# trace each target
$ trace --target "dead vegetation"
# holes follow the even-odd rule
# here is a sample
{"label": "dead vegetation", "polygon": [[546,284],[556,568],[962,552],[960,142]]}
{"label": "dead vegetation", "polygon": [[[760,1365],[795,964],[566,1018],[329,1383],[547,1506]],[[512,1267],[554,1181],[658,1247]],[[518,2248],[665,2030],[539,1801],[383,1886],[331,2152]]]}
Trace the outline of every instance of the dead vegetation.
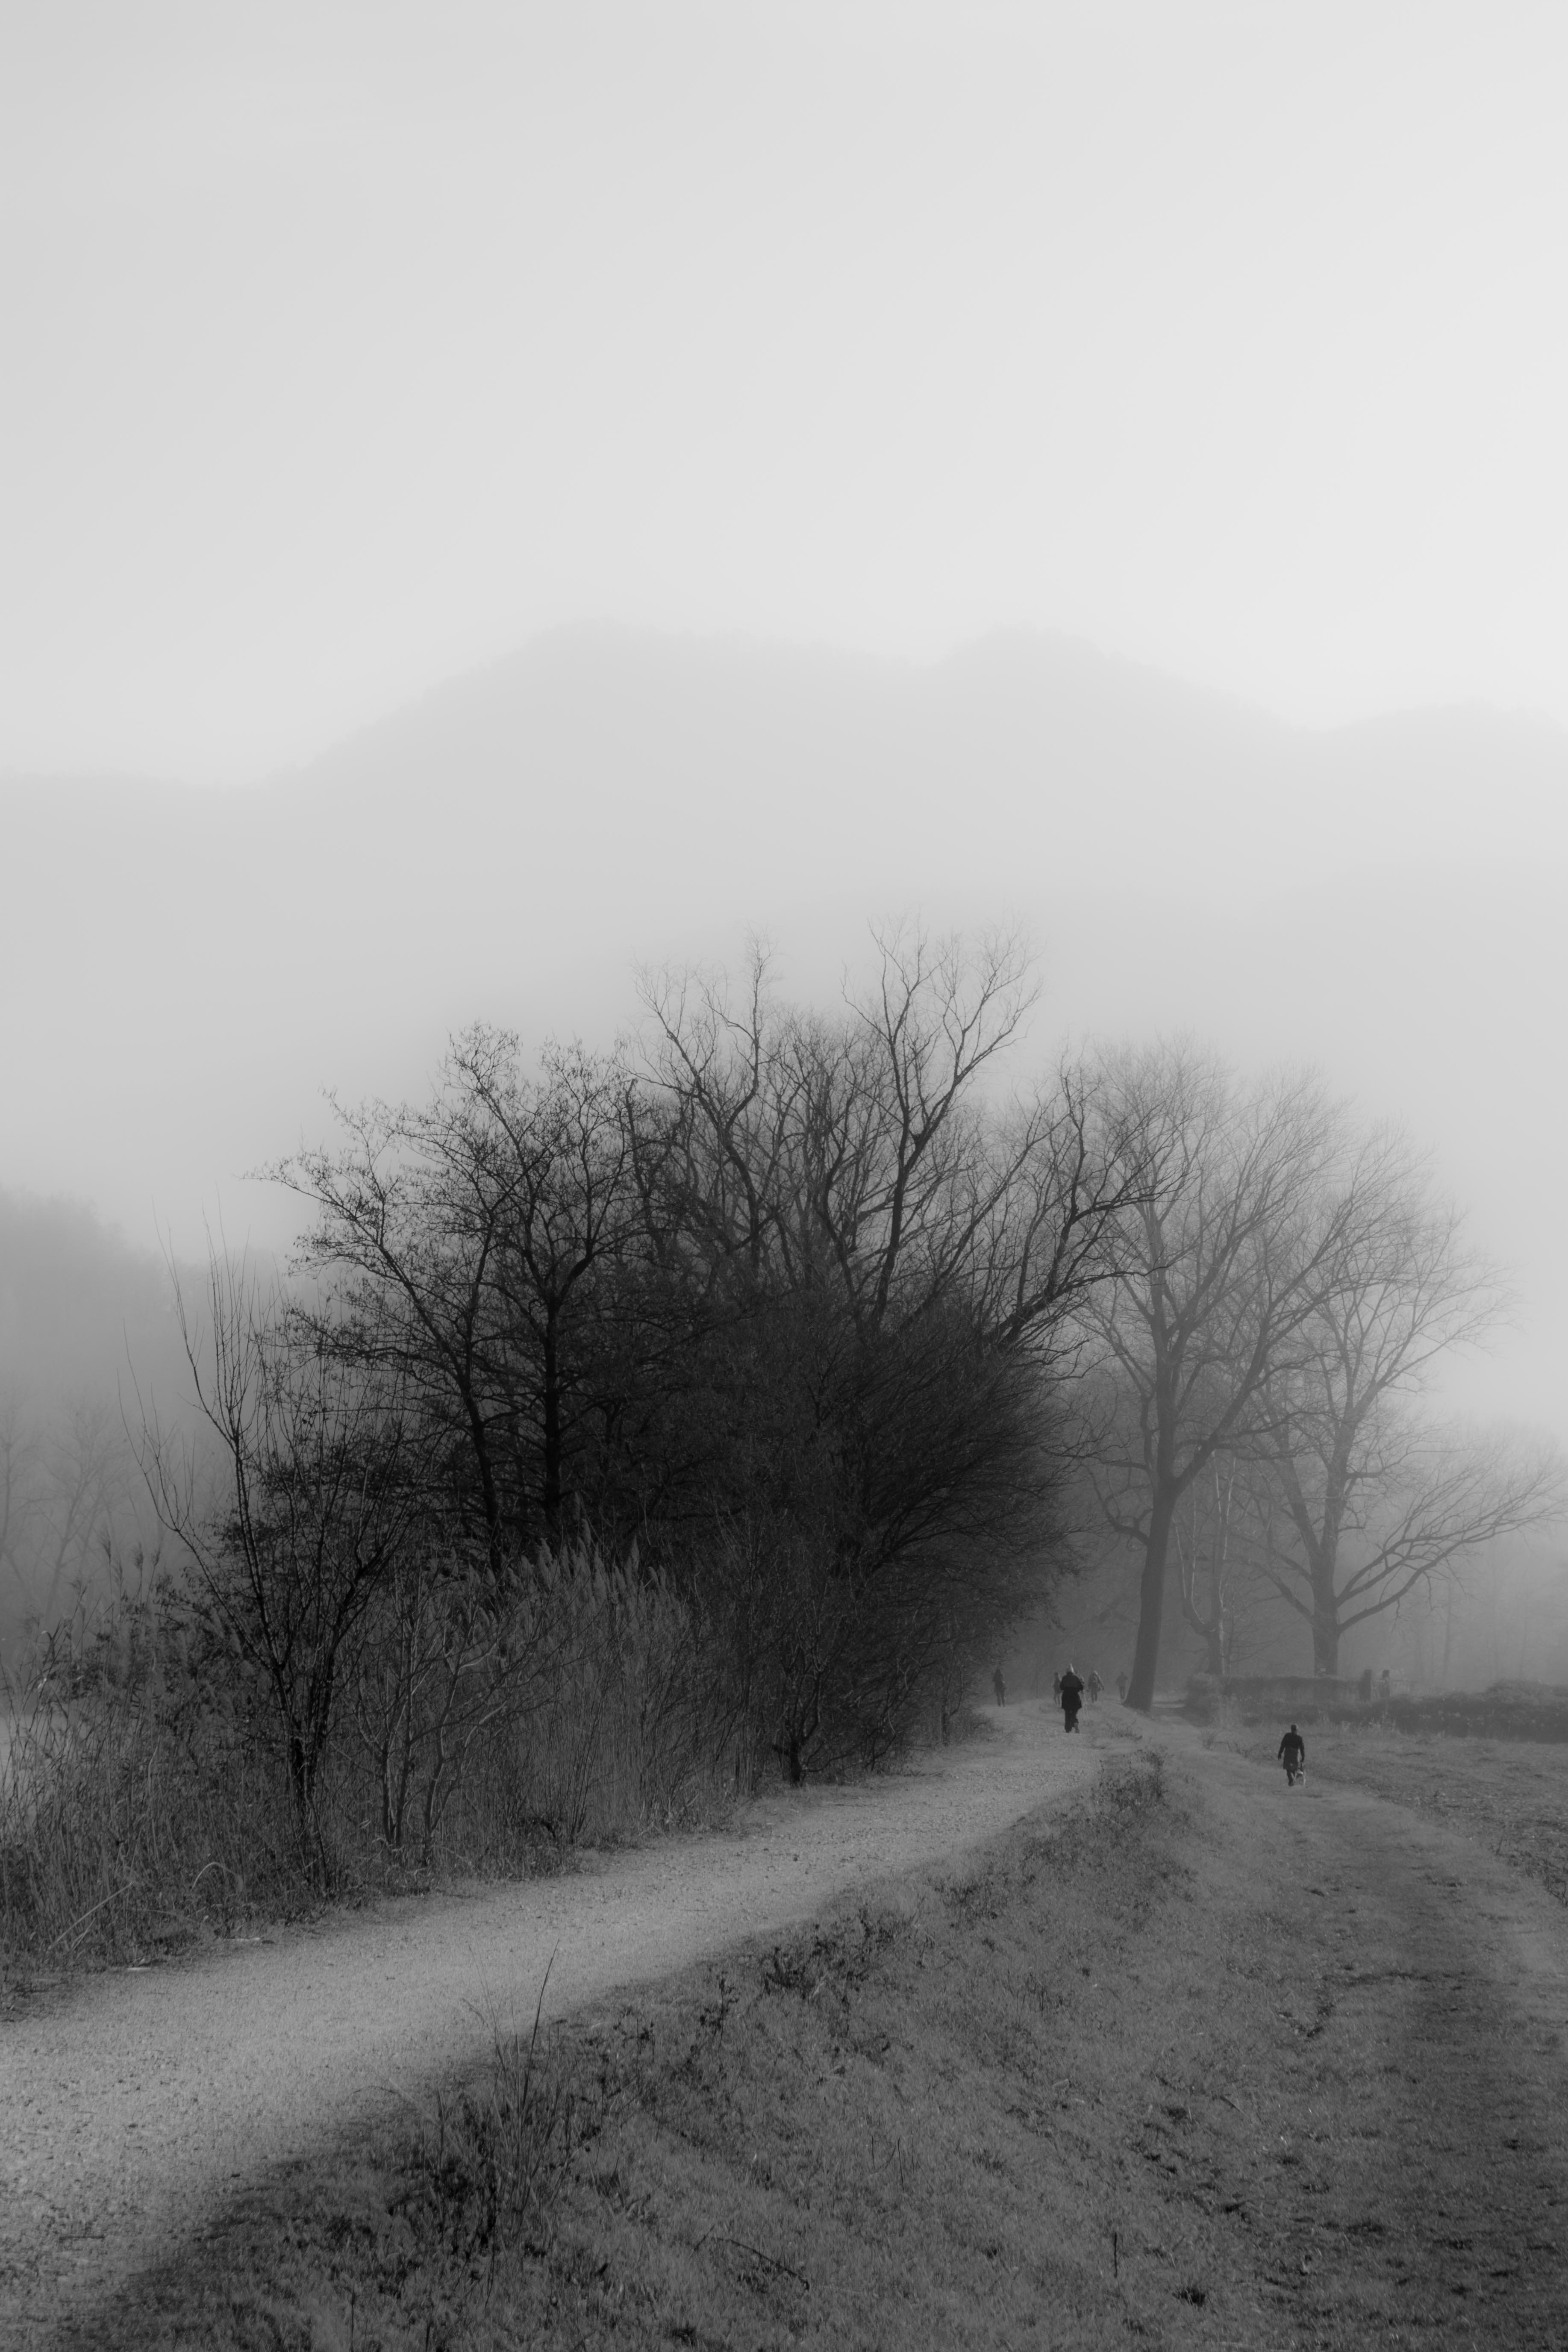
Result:
{"label": "dead vegetation", "polygon": [[1343,1816],[1328,1790],[1277,1794],[1251,1761],[1217,1748],[1167,1789],[1149,1752],[1111,1763],[1098,1797],[1055,1835],[1026,1826],[979,1867],[844,1913],[778,1948],[752,1948],[635,2005],[500,2051],[496,2070],[400,2137],[280,2175],[223,2219],[206,2243],[72,2339],[100,2347],[248,2352],[254,2347],[450,2347],[699,2345],[1183,2347],[1554,2346],[1568,2329],[1559,2058],[1539,2021],[1522,2015],[1462,1891],[1463,1865],[1436,1867],[1378,1807]]}
{"label": "dead vegetation", "polygon": [[1234,1728],[1290,1718],[1301,1723],[1404,1734],[1568,1744],[1568,1689],[1537,1683],[1500,1680],[1481,1690],[1381,1696],[1370,1675],[1352,1682],[1324,1676],[1191,1677],[1183,1710],[1195,1723]]}
{"label": "dead vegetation", "polygon": [[452,1706],[403,1767],[407,1814],[428,1817],[423,1831],[394,1834],[384,1820],[385,1743],[343,1738],[319,1773],[303,1841],[261,1696],[240,1675],[214,1626],[166,1588],[145,1597],[125,1594],[55,1629],[18,1703],[0,1767],[0,1970],[24,1980],[73,1967],[143,1963],[255,1927],[317,1914],[325,1903],[419,1892],[468,1876],[523,1877],[558,1871],[574,1849],[722,1819],[739,1792],[732,1752],[712,1736],[688,1614],[660,1585],[591,1557],[542,1564],[506,1627],[525,1662],[476,1726],[455,1722]]}
{"label": "dead vegetation", "polygon": [[1408,1733],[1376,1725],[1321,1727],[1314,1733],[1309,1767],[1321,1777],[1363,1789],[1415,1811],[1505,1860],[1546,1888],[1561,1903],[1568,1904],[1568,1745],[1510,1738],[1454,1738],[1439,1732]]}

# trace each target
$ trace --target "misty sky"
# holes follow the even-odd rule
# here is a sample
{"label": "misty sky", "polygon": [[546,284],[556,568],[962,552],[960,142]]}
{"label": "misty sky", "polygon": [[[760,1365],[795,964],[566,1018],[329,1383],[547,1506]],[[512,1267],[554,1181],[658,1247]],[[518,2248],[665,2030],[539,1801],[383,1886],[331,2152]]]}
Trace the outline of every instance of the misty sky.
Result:
{"label": "misty sky", "polygon": [[1568,8],[1540,5],[975,0],[648,0],[269,1],[252,6],[139,0],[4,0],[0,45],[0,769],[95,767],[225,782],[265,773],[556,619],[596,615],[931,652],[999,623],[1050,625],[1313,720],[1471,695],[1568,711]]}

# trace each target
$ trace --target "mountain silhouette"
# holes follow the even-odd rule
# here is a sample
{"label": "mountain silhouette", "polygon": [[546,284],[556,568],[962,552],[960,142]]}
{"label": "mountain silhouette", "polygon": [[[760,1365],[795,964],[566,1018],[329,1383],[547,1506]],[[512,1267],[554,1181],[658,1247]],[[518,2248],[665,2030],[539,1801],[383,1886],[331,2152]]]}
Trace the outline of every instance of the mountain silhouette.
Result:
{"label": "mountain silhouette", "polygon": [[[201,1204],[269,1244],[286,1236],[288,1204],[243,1178],[330,1124],[321,1095],[421,1092],[447,1034],[476,1018],[604,1041],[635,1014],[634,966],[736,955],[749,926],[776,940],[784,985],[821,996],[864,950],[867,921],[919,907],[933,925],[1021,919],[1038,940],[1047,991],[1030,1051],[1071,1034],[1195,1030],[1247,1063],[1312,1059],[1372,1115],[1397,1115],[1435,1144],[1451,1183],[1476,1200],[1480,1230],[1519,1257],[1542,1334],[1568,1309],[1568,1255],[1543,1170],[1563,1165],[1563,1116],[1557,1101],[1568,735],[1536,719],[1480,709],[1425,710],[1334,730],[1308,730],[1063,638],[997,635],[934,663],[591,626],[554,631],[277,777],[223,791],[96,778],[0,782],[0,869],[6,875],[0,1183],[79,1193],[142,1236],[166,1220],[184,1255],[199,1249]],[[1542,1337],[1518,1389],[1568,1423],[1568,1391]]]}

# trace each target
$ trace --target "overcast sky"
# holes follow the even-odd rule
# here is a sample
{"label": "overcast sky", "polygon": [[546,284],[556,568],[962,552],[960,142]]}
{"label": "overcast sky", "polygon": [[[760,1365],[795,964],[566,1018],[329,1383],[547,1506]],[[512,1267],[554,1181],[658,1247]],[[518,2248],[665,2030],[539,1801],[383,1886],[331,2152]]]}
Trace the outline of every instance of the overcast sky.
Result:
{"label": "overcast sky", "polygon": [[98,766],[225,782],[266,772],[557,618],[603,616],[933,652],[998,623],[1056,625],[1311,720],[1467,696],[1568,709],[1568,7],[1552,5],[1085,0],[603,2],[4,0],[0,45],[0,768]]}

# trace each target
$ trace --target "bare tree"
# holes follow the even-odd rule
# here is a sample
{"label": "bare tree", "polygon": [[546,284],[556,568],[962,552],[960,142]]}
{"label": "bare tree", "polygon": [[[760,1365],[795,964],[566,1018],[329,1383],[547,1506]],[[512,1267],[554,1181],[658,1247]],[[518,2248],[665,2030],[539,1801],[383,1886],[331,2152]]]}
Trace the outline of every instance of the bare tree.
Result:
{"label": "bare tree", "polygon": [[1205,1671],[1220,1677],[1231,1670],[1247,1570],[1249,1520],[1255,1507],[1247,1488],[1245,1467],[1234,1454],[1216,1454],[1190,1484],[1176,1514],[1173,1527],[1182,1611],[1186,1624],[1204,1640]]}
{"label": "bare tree", "polygon": [[1418,1583],[1486,1543],[1553,1517],[1565,1504],[1561,1467],[1548,1449],[1437,1427],[1413,1409],[1439,1361],[1454,1349],[1485,1340],[1505,1314],[1508,1298],[1495,1269],[1467,1245],[1458,1213],[1434,1199],[1428,1169],[1396,1134],[1378,1133],[1363,1145],[1344,1187],[1327,1275],[1289,1360],[1274,1368],[1255,1451],[1268,1475],[1270,1507],[1259,1565],[1281,1600],[1310,1626],[1316,1671],[1337,1674],[1342,1636],[1354,1626],[1394,1608]]}
{"label": "bare tree", "polygon": [[113,1549],[118,1523],[125,1518],[135,1469],[120,1411],[101,1399],[78,1396],[62,1404],[47,1433],[44,1448],[47,1475],[39,1511],[45,1535],[39,1567],[48,1577],[38,1612],[45,1622],[52,1620],[69,1587],[84,1579],[96,1560],[106,1560]]}
{"label": "bare tree", "polygon": [[1163,1049],[1111,1062],[1107,1076],[1125,1118],[1143,1139],[1143,1196],[1122,1218],[1115,1280],[1090,1292],[1087,1308],[1120,1394],[1119,1423],[1108,1440],[1098,1484],[1107,1521],[1142,1553],[1138,1633],[1127,1704],[1147,1709],[1153,1700],[1172,1531],[1183,1496],[1219,1454],[1247,1448],[1270,1428],[1279,1375],[1301,1355],[1303,1328],[1332,1278],[1344,1202],[1325,1205],[1325,1188],[1341,1149],[1341,1121],[1311,1079],[1281,1079],[1243,1093],[1214,1063],[1184,1050]]}
{"label": "bare tree", "polygon": [[593,1286],[619,1240],[630,1204],[626,1083],[617,1061],[550,1045],[538,1081],[521,1076],[515,1035],[478,1026],[454,1040],[427,1107],[337,1108],[346,1146],[301,1154],[271,1171],[318,1211],[301,1261],[332,1286],[327,1335],[352,1353],[395,1363],[427,1417],[447,1432],[453,1498],[461,1509],[471,1494],[498,1563],[541,1538],[558,1542],[574,1446],[598,1404],[578,1339]]}
{"label": "bare tree", "polygon": [[78,1393],[26,1409],[14,1392],[0,1400],[0,1569],[5,1570],[9,1591],[0,1598],[26,1619],[46,1627],[57,1622],[70,1597],[117,1558],[122,1564],[145,1551],[151,1532],[137,1507],[140,1488],[133,1453],[118,1405],[100,1396]]}
{"label": "bare tree", "polygon": [[331,1873],[319,1808],[322,1770],[342,1711],[343,1665],[374,1598],[404,1545],[419,1533],[426,1495],[416,1440],[396,1370],[344,1356],[284,1299],[259,1300],[240,1272],[215,1256],[209,1272],[207,1328],[198,1327],[176,1288],[177,1307],[197,1403],[220,1449],[220,1483],[210,1492],[192,1443],[174,1443],[152,1420],[143,1435],[143,1467],[162,1523],[180,1542],[233,1649],[270,1696],[303,1854],[319,1877]]}
{"label": "bare tree", "polygon": [[1072,1435],[1064,1394],[1082,1349],[1072,1312],[1093,1285],[1110,1279],[1111,1240],[1141,1179],[1141,1158],[1093,1073],[1068,1062],[1050,1082],[1012,1104],[986,1100],[980,1081],[1015,1037],[1031,997],[1026,958],[1009,937],[966,948],[905,929],[879,935],[877,978],[835,1018],[802,1014],[774,1002],[761,955],[738,990],[721,978],[668,977],[648,991],[656,1147],[638,1150],[664,1253],[689,1265],[685,1296],[705,1301],[709,1321],[693,1358],[715,1368],[700,1424],[715,1440],[706,1498],[731,1522],[724,1556],[754,1561],[768,1588],[782,1751],[795,1771],[837,1706],[875,1745],[916,1692],[963,1679],[942,1663],[957,1642],[987,1640],[1063,1566],[1060,1490]]}
{"label": "bare tree", "polygon": [[[1308,1451],[1309,1440],[1298,1438],[1299,1453],[1277,1458],[1273,1467],[1280,1504],[1269,1519],[1258,1565],[1279,1596],[1311,1627],[1316,1672],[1338,1674],[1340,1640],[1354,1626],[1391,1610],[1443,1568],[1458,1573],[1466,1559],[1502,1537],[1561,1519],[1568,1505],[1561,1459],[1552,1450],[1502,1433],[1476,1433],[1389,1409],[1357,1432],[1353,1449],[1338,1462]],[[1338,1506],[1324,1491],[1336,1486],[1343,1490]]]}
{"label": "bare tree", "polygon": [[875,936],[880,960],[877,984],[851,1003],[854,1024],[848,1051],[814,1057],[817,1209],[859,1324],[875,1326],[886,1318],[897,1288],[910,1271],[924,1296],[945,1292],[974,1263],[1008,1173],[979,1154],[972,1099],[978,1076],[1013,1041],[1037,993],[1022,940],[1005,932],[984,938],[973,951],[955,940],[932,944],[920,929],[908,926]]}
{"label": "bare tree", "polygon": [[542,1080],[530,1087],[517,1073],[515,1038],[477,1028],[457,1042],[449,1066],[464,1099],[460,1155],[446,1130],[441,1142],[448,1161],[459,1159],[468,1192],[484,1202],[485,1222],[495,1236],[488,1343],[491,1385],[531,1413],[540,1517],[546,1539],[559,1544],[574,1412],[595,1408],[592,1380],[581,1353],[574,1360],[572,1318],[588,1286],[619,1245],[626,1221],[630,1147],[626,1075],[617,1061],[590,1055],[579,1046],[546,1048]]}
{"label": "bare tree", "polygon": [[0,1396],[0,1568],[5,1570],[25,1608],[31,1605],[32,1535],[38,1507],[35,1471],[37,1450],[37,1432],[17,1394],[9,1389]]}
{"label": "bare tree", "polygon": [[[679,1419],[698,1423],[709,1451],[665,1433],[658,1449],[668,1463],[686,1453],[688,1490],[724,1529],[718,1555],[755,1564],[764,1584],[778,1747],[792,1772],[848,1725],[861,1748],[893,1736],[946,1628],[985,1612],[1002,1565],[1041,1538],[1040,1504],[1052,1476],[1028,1398],[1037,1370],[987,1326],[1010,1310],[1020,1333],[1042,1307],[1030,1269],[1010,1287],[993,1261],[1000,1242],[1016,1240],[1005,1195],[1026,1161],[1040,1159],[1039,1122],[1003,1149],[973,1099],[979,1076],[1015,1035],[1028,1001],[1027,962],[1013,940],[984,940],[973,951],[905,929],[880,938],[878,979],[836,1019],[805,1015],[775,1003],[760,954],[738,991],[721,976],[669,976],[648,988],[650,1111],[638,1157],[657,1250],[690,1312],[682,1353],[693,1384]],[[956,1611],[947,1580],[968,1575],[968,1608]]]}
{"label": "bare tree", "polygon": [[[973,1097],[983,1071],[1013,1043],[1034,996],[1026,949],[1015,935],[933,942],[915,926],[873,934],[879,956],[876,983],[848,999],[847,1018],[816,1018],[776,1004],[769,985],[766,952],[754,949],[742,992],[723,975],[667,974],[644,983],[652,1032],[647,1074],[668,1116],[660,1132],[666,1183],[677,1186],[688,1239],[708,1263],[760,1276],[772,1265],[798,1286],[830,1281],[861,1333],[907,1310],[911,1281],[928,1296],[944,1295],[974,1269],[1012,1170],[985,1162]],[[1034,1145],[1033,1136],[1015,1146],[1009,1159],[1020,1163]]]}

